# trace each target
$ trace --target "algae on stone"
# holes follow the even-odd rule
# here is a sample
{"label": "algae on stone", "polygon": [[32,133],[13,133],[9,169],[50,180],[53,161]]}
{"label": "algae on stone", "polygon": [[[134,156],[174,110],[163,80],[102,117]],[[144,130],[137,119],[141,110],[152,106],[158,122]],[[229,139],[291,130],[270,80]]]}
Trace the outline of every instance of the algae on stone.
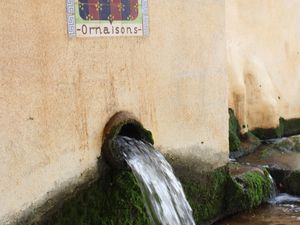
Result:
{"label": "algae on stone", "polygon": [[189,177],[181,177],[180,179],[182,183],[187,198],[193,210],[193,213],[196,224],[204,224],[217,218],[221,216],[224,216],[225,202],[226,193],[225,193],[227,181],[231,178],[225,168],[220,168],[212,172],[204,172],[198,175],[198,179],[193,178]]}
{"label": "algae on stone", "polygon": [[226,211],[234,213],[250,209],[257,207],[264,202],[269,198],[271,193],[272,187],[271,181],[268,176],[267,170],[262,173],[258,171],[250,171],[240,176],[236,177],[229,182],[227,189],[228,192],[226,205],[228,210]]}
{"label": "algae on stone", "polygon": [[248,210],[257,207],[268,199],[271,193],[272,188],[271,181],[269,178],[268,172],[264,170],[260,172],[256,170],[243,173],[239,176],[233,177],[230,175],[227,167],[223,167],[211,172],[204,172],[198,175],[198,179],[187,177],[180,178],[188,200],[192,208],[196,224],[206,224],[226,216],[231,215],[244,210]]}
{"label": "algae on stone", "polygon": [[[150,225],[151,221],[147,213],[144,203],[144,199],[134,176],[131,171],[110,171],[105,175],[85,189],[78,192],[75,196],[68,200],[41,224],[48,225],[146,225]],[[188,200],[193,210],[194,219],[198,225],[211,223],[223,217],[258,206],[268,197],[271,189],[267,174],[252,171],[237,177],[231,177],[227,166],[212,171],[196,173],[187,169],[190,176],[184,176],[178,177],[181,181]]]}
{"label": "algae on stone", "polygon": [[111,172],[75,195],[74,197],[66,201],[60,209],[59,209],[42,224],[47,225],[125,225],[139,225],[141,224],[150,225],[151,223],[146,210],[142,194],[136,181],[133,175],[130,171],[123,171],[121,172]]}

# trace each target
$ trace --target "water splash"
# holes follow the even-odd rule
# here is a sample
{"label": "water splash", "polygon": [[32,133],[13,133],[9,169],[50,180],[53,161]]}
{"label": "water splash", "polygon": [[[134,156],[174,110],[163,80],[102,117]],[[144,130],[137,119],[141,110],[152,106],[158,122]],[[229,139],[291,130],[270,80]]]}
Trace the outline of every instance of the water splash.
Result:
{"label": "water splash", "polygon": [[268,176],[269,180],[270,178],[271,186],[271,192],[269,197],[269,201],[267,202],[271,203],[272,203],[272,202],[276,197],[278,193],[277,189],[276,184],[273,178],[269,173]]}
{"label": "water splash", "polygon": [[281,193],[279,194],[268,202],[271,204],[287,204],[300,203],[300,197],[296,196],[293,196],[286,193]]}
{"label": "water splash", "polygon": [[195,224],[192,214],[192,209],[187,201],[181,184],[174,174],[171,166],[165,159],[162,154],[155,150],[151,144],[127,137],[118,136],[115,141],[117,146],[123,154],[126,161],[132,170],[142,191],[146,203],[146,207],[154,225],[195,225]]}
{"label": "water splash", "polygon": [[274,180],[270,174],[269,175],[269,179],[271,180],[272,188],[272,189],[268,203],[273,205],[276,204],[287,204],[300,203],[300,197],[298,196],[293,196],[289,194],[285,193],[278,193],[276,186],[276,184]]}

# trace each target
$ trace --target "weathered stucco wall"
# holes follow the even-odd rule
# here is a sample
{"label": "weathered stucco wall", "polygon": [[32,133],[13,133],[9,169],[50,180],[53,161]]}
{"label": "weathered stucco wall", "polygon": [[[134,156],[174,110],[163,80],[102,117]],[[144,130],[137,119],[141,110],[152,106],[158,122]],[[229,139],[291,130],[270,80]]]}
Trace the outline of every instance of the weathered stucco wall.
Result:
{"label": "weathered stucco wall", "polygon": [[300,48],[300,0],[253,0],[249,1],[237,0],[226,0],[226,32],[229,86],[229,107],[233,108],[239,120],[241,125],[245,125],[243,132],[256,128],[272,128],[278,126],[280,116],[286,119],[296,118],[300,118]]}
{"label": "weathered stucco wall", "polygon": [[[150,37],[140,38],[68,39],[66,31],[65,1],[56,0],[50,1],[23,1],[11,0],[0,2],[1,21],[0,26],[0,64],[1,68],[0,109],[0,224],[4,224],[29,207],[50,197],[53,191],[62,189],[71,183],[78,182],[84,175],[87,170],[95,170],[98,157],[100,153],[103,128],[111,116],[118,111],[128,111],[134,113],[148,130],[152,131],[156,145],[164,152],[191,157],[197,160],[199,168],[206,169],[223,165],[227,160],[228,151],[227,78],[225,72],[225,4],[223,0],[179,1],[149,1],[150,19]],[[293,52],[293,46],[288,47]]]}

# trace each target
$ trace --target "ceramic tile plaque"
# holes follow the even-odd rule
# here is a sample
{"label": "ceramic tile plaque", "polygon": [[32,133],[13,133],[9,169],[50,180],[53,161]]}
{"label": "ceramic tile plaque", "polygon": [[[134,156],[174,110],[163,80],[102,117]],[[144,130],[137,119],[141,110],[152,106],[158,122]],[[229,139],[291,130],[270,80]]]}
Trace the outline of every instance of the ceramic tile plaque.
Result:
{"label": "ceramic tile plaque", "polygon": [[69,37],[98,37],[121,36],[141,36],[148,35],[148,0],[67,0],[67,11],[68,31]]}

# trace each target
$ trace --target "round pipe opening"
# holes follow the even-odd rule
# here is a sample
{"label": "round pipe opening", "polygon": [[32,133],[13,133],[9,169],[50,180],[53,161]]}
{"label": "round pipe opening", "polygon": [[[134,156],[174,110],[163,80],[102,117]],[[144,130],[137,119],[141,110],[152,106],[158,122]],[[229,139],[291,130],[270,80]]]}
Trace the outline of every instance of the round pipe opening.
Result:
{"label": "round pipe opening", "polygon": [[139,140],[143,139],[142,138],[141,131],[139,131],[139,128],[133,124],[129,123],[124,125],[121,127],[119,134],[118,132],[118,135],[123,136],[125,136]]}
{"label": "round pipe opening", "polygon": [[116,137],[121,136],[125,136],[139,140],[142,140],[153,144],[153,140],[151,132],[144,128],[143,126],[133,114],[128,112],[118,112],[109,120],[104,129],[102,152],[103,157],[108,164],[113,167],[119,169],[123,169],[128,168],[123,158],[123,154],[115,147],[114,141]]}

